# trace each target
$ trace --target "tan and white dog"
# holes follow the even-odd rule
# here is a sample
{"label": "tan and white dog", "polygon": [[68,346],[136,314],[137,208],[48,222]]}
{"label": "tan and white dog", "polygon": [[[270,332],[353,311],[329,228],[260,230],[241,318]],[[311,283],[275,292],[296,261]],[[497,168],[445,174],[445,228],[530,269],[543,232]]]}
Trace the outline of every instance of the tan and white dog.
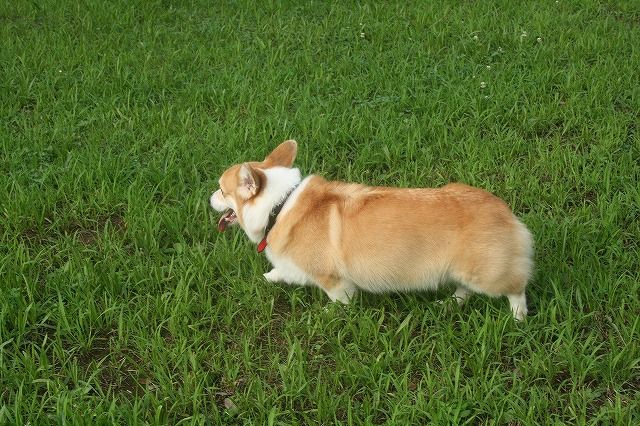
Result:
{"label": "tan and white dog", "polygon": [[515,319],[523,319],[527,313],[525,289],[532,272],[533,244],[531,234],[502,200],[486,191],[461,184],[450,184],[436,189],[407,189],[365,186],[358,184],[328,181],[315,174],[302,179],[300,171],[292,166],[297,153],[297,142],[290,140],[282,143],[261,162],[248,162],[232,166],[223,173],[219,181],[220,189],[211,194],[210,203],[215,210],[224,212],[217,227],[222,231],[237,222],[273,265],[273,269],[264,275],[267,280],[303,285],[314,284],[324,290],[331,300],[348,303],[357,289],[373,292],[402,291],[436,289],[439,284],[452,280],[457,283],[456,298],[460,304],[473,292],[496,296],[507,296]]}

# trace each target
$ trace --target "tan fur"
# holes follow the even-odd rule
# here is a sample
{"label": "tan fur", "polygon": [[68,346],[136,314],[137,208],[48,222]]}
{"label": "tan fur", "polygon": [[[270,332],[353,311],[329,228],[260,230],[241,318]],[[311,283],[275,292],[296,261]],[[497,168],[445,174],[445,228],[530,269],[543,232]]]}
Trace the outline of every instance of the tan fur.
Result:
{"label": "tan fur", "polygon": [[503,201],[487,192],[464,185],[452,184],[439,189],[409,189],[375,188],[339,182],[329,182],[316,175],[298,200],[298,207],[280,219],[269,235],[268,243],[273,251],[287,255],[299,266],[313,277],[343,277],[370,291],[390,290],[399,285],[403,286],[402,290],[421,289],[426,277],[449,274],[487,294],[517,294],[523,291],[529,276],[528,251],[520,246],[528,243],[517,235],[520,225]]}
{"label": "tan fur", "polygon": [[[514,306],[513,298],[524,300],[524,292],[532,271],[532,239],[527,229],[512,213],[506,203],[489,192],[462,184],[451,184],[435,189],[404,189],[367,186],[341,182],[330,182],[319,176],[312,176],[290,210],[280,215],[267,240],[271,256],[288,259],[320,286],[334,299],[344,301],[351,297],[356,288],[374,292],[431,289],[450,278],[464,286],[455,294],[462,299],[470,291],[496,296],[508,295],[517,319],[526,315],[526,304]],[[262,163],[247,163],[259,171],[281,164],[290,167],[298,147],[284,143]],[[237,196],[239,166],[232,166],[221,178],[221,189],[235,198],[241,219],[243,205],[253,202]],[[258,179],[266,179],[263,172]]]}

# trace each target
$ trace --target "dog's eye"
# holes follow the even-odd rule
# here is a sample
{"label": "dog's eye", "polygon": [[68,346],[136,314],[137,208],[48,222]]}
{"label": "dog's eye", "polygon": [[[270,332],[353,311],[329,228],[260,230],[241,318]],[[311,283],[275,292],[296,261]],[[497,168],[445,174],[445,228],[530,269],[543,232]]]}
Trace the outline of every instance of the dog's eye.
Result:
{"label": "dog's eye", "polygon": [[224,191],[220,188],[221,195],[224,197],[225,196]]}

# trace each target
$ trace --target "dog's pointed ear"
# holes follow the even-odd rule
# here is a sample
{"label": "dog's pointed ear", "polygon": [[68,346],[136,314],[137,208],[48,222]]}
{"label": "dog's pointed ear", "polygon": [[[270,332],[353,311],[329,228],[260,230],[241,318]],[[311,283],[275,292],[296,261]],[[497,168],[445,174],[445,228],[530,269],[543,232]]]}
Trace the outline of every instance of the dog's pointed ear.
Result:
{"label": "dog's pointed ear", "polygon": [[266,167],[271,167],[278,166],[291,168],[292,166],[297,154],[297,142],[294,140],[287,140],[274,149],[265,159],[263,163]]}
{"label": "dog's pointed ear", "polygon": [[247,200],[255,196],[261,190],[262,181],[259,170],[254,169],[249,163],[243,163],[239,170],[239,177],[240,185],[238,188],[238,192],[243,199]]}

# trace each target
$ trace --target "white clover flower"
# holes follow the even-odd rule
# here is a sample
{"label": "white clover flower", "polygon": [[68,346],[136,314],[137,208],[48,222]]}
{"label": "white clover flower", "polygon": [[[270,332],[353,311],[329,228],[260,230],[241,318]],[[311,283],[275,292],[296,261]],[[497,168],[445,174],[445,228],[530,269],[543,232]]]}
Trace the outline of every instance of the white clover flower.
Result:
{"label": "white clover flower", "polygon": [[486,88],[487,85],[486,82],[482,81],[481,83],[480,81],[480,88],[482,89]]}
{"label": "white clover flower", "polygon": [[486,65],[486,69],[488,70],[491,69],[491,65]]}
{"label": "white clover flower", "polygon": [[365,33],[363,32],[361,32],[360,35],[361,38],[364,38],[365,37]]}
{"label": "white clover flower", "polygon": [[474,41],[478,41],[479,38],[478,35],[474,35],[473,38]]}
{"label": "white clover flower", "polygon": [[538,43],[541,43],[542,42],[542,38],[541,37],[537,37],[537,39],[536,39]]}

